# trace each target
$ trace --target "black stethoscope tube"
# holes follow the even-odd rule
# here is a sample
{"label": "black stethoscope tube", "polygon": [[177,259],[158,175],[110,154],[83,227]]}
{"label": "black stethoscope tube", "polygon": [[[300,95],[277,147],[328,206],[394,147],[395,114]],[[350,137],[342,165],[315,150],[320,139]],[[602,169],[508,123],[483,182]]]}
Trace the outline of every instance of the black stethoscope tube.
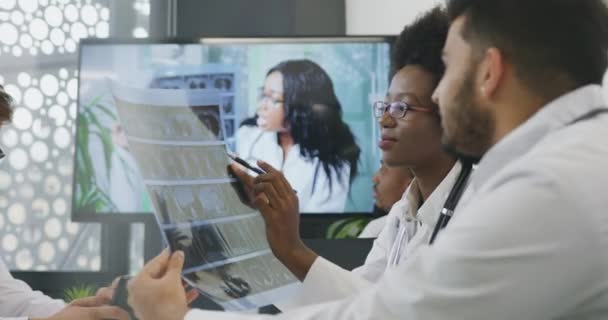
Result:
{"label": "black stethoscope tube", "polygon": [[445,203],[442,209],[437,223],[433,231],[429,244],[433,244],[434,241],[439,232],[446,227],[449,222],[460,199],[463,193],[466,188],[468,179],[472,171],[472,163],[467,161],[462,163],[462,168],[460,173],[454,185],[451,190]]}

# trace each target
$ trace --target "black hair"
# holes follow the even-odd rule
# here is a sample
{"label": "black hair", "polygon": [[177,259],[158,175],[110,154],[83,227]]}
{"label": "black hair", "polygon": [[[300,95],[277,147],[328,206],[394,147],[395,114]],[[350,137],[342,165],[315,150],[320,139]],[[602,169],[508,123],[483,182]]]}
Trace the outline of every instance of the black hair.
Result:
{"label": "black hair", "polygon": [[[340,180],[339,170],[346,164],[350,165],[350,183],[358,172],[358,161],[361,152],[349,127],[342,119],[342,107],[335,93],[333,83],[328,74],[317,64],[309,60],[289,60],[281,63],[272,68],[267,72],[267,76],[274,72],[280,72],[283,78],[283,92],[286,124],[295,143],[299,144],[301,156],[311,159],[318,158],[329,181],[330,191],[332,187],[332,169],[336,171],[336,176]],[[319,168],[317,168],[314,179],[315,185]]]}
{"label": "black hair", "polygon": [[601,0],[449,0],[446,5],[451,22],[461,16],[466,18],[462,31],[463,38],[471,44],[478,57],[489,47],[497,47],[513,63],[516,76],[529,87],[545,98],[554,98],[568,91],[590,84],[601,84],[603,76],[608,64],[608,9]]}
{"label": "black hair", "polygon": [[[339,170],[346,165],[350,165],[350,184],[358,172],[358,163],[361,151],[356,143],[355,138],[349,127],[342,119],[342,107],[335,93],[333,83],[328,74],[317,64],[307,59],[284,61],[273,67],[267,72],[267,76],[275,72],[281,73],[283,80],[283,92],[285,116],[285,127],[289,130],[294,142],[300,146],[300,156],[309,159],[318,158],[323,170],[328,178],[330,191],[333,183],[332,170],[334,170],[339,183],[347,183],[340,180]],[[317,166],[313,180],[313,193],[315,188],[319,169]],[[251,125],[255,120],[249,119],[244,121],[241,125]]]}
{"label": "black hair", "polygon": [[449,20],[445,11],[441,7],[437,7],[420,16],[411,24],[406,26],[402,31],[396,41],[392,55],[392,62],[393,74],[397,72],[404,67],[410,65],[418,65],[434,75],[436,84],[439,82],[443,75],[445,68],[442,58],[442,52],[447,36],[449,28]]}
{"label": "black hair", "polygon": [[0,85],[0,125],[4,124],[10,121],[12,117],[13,111],[13,100],[11,96],[5,91],[2,85]]}

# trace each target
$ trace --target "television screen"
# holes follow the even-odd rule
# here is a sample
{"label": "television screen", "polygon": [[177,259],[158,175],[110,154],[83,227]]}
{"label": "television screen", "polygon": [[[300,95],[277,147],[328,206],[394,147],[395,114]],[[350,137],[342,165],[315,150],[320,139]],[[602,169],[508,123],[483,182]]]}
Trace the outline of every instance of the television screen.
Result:
{"label": "television screen", "polygon": [[[390,60],[390,38],[345,37],[341,38],[246,38],[203,39],[198,42],[171,41],[163,42],[138,41],[122,42],[86,40],[81,43],[80,54],[78,114],[76,130],[76,148],[74,168],[73,219],[79,221],[96,220],[101,216],[151,213],[153,208],[140,171],[130,153],[137,145],[129,145],[122,125],[119,121],[110,83],[117,82],[132,88],[170,91],[182,97],[195,97],[202,92],[219,92],[219,123],[226,149],[253,165],[260,159],[281,170],[297,193],[301,213],[364,213],[373,211],[372,177],[379,164],[380,154],[376,147],[378,131],[371,109],[371,102],[383,98],[388,87]],[[189,122],[182,117],[198,117],[195,109],[182,115],[168,114],[166,119]],[[160,122],[156,131],[168,134]],[[137,128],[137,119],[129,119],[131,127]],[[164,112],[178,112],[168,107]]]}

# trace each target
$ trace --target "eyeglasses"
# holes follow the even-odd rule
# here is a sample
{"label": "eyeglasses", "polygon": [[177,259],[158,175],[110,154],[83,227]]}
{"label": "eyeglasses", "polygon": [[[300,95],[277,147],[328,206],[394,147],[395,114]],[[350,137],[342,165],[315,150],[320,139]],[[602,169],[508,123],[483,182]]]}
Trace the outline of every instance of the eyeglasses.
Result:
{"label": "eyeglasses", "polygon": [[0,148],[0,163],[4,160],[5,156],[5,155],[4,151]]}
{"label": "eyeglasses", "polygon": [[373,110],[375,118],[380,118],[387,112],[393,118],[397,119],[402,118],[406,115],[407,111],[411,110],[429,113],[434,113],[434,110],[430,108],[425,108],[413,106],[405,102],[401,101],[391,102],[378,101],[373,104]]}
{"label": "eyeglasses", "polygon": [[259,93],[258,100],[259,104],[262,105],[267,105],[271,106],[275,109],[278,109],[283,102],[284,104],[284,101],[280,99],[273,98],[272,96],[268,95],[264,92],[263,88],[261,88]]}

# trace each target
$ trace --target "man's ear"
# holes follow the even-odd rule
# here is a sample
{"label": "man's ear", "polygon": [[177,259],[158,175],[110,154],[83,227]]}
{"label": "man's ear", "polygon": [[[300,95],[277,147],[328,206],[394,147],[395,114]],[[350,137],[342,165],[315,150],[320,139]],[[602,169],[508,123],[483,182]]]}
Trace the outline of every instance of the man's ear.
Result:
{"label": "man's ear", "polygon": [[479,73],[478,89],[479,95],[483,99],[490,99],[498,90],[504,78],[505,68],[505,58],[503,53],[498,49],[493,47],[487,49],[481,63],[478,71]]}

